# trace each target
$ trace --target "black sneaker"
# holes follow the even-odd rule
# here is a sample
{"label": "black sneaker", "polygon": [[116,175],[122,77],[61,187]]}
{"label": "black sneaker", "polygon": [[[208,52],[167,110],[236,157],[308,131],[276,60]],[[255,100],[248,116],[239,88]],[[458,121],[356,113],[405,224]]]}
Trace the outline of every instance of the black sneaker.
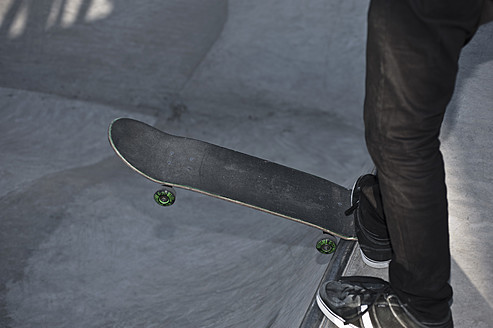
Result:
{"label": "black sneaker", "polygon": [[326,317],[338,327],[343,328],[360,328],[379,327],[392,328],[453,328],[452,317],[450,313],[443,321],[430,323],[420,322],[410,311],[407,305],[403,304],[392,290],[389,284],[382,279],[370,277],[343,277],[336,281],[331,281],[323,284],[317,295],[317,302],[319,307]]}
{"label": "black sneaker", "polygon": [[383,209],[377,177],[371,174],[367,174],[358,178],[353,187],[351,198],[352,208],[347,214],[354,213],[355,227],[359,245],[363,261],[372,268],[384,268],[388,267],[392,256],[392,249],[383,211]]}

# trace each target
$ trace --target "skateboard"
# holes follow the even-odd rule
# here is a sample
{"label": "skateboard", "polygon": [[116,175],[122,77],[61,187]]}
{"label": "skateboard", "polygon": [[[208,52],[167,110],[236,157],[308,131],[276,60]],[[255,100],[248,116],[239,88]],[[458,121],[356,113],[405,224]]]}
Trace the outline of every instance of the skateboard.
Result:
{"label": "skateboard", "polygon": [[253,156],[195,139],[168,134],[142,122],[122,117],[113,121],[110,125],[108,133],[111,146],[123,162],[139,174],[163,187],[154,194],[154,199],[159,205],[166,206],[172,205],[176,199],[176,187],[200,193],[249,207],[316,228],[327,234],[317,242],[316,248],[322,253],[333,253],[338,245],[336,237],[348,240],[356,240],[354,221],[344,213],[350,206],[351,191],[328,180]]}

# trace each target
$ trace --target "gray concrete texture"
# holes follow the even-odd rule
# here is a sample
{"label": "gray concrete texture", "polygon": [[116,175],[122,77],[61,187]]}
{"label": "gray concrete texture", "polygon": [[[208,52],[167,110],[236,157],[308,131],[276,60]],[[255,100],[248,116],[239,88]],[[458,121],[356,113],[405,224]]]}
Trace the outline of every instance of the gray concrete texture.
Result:
{"label": "gray concrete texture", "polygon": [[[199,138],[320,175],[347,186],[370,164],[364,145],[361,113],[364,94],[364,57],[367,2],[353,0],[340,2],[280,0],[255,1],[197,0],[136,1],[94,0],[2,0],[0,4],[0,210],[0,327],[299,327],[330,259],[315,252],[313,245],[320,234],[314,229],[190,192],[180,192],[177,204],[167,210],[153,204],[152,195],[156,186],[127,169],[113,154],[105,137],[110,120],[122,116],[135,117],[172,133]],[[456,93],[445,122],[442,138],[449,186],[453,264],[452,282],[455,288],[454,313],[457,327],[493,327],[491,232],[491,122],[493,118],[493,24],[484,26],[464,51]],[[365,268],[352,265],[350,272],[365,273]],[[352,263],[359,263],[356,253]]]}

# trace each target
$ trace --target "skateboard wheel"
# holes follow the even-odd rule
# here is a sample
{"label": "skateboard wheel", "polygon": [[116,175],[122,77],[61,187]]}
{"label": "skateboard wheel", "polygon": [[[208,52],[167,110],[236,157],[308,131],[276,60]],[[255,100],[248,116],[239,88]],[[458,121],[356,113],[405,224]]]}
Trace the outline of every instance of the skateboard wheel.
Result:
{"label": "skateboard wheel", "polygon": [[335,239],[331,238],[325,238],[321,239],[317,242],[316,247],[319,252],[323,254],[330,254],[334,253],[337,248],[337,245]]}
{"label": "skateboard wheel", "polygon": [[170,206],[174,203],[176,198],[176,194],[174,190],[170,187],[167,187],[164,189],[159,190],[154,193],[154,199],[157,204],[161,206]]}

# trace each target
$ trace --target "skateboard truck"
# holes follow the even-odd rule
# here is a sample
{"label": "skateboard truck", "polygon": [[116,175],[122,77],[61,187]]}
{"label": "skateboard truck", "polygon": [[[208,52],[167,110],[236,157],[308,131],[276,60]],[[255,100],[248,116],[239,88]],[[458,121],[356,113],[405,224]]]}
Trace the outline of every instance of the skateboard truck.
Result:
{"label": "skateboard truck", "polygon": [[161,206],[169,206],[173,205],[176,199],[176,192],[173,187],[163,185],[163,189],[157,190],[154,194],[154,199],[157,204]]}

